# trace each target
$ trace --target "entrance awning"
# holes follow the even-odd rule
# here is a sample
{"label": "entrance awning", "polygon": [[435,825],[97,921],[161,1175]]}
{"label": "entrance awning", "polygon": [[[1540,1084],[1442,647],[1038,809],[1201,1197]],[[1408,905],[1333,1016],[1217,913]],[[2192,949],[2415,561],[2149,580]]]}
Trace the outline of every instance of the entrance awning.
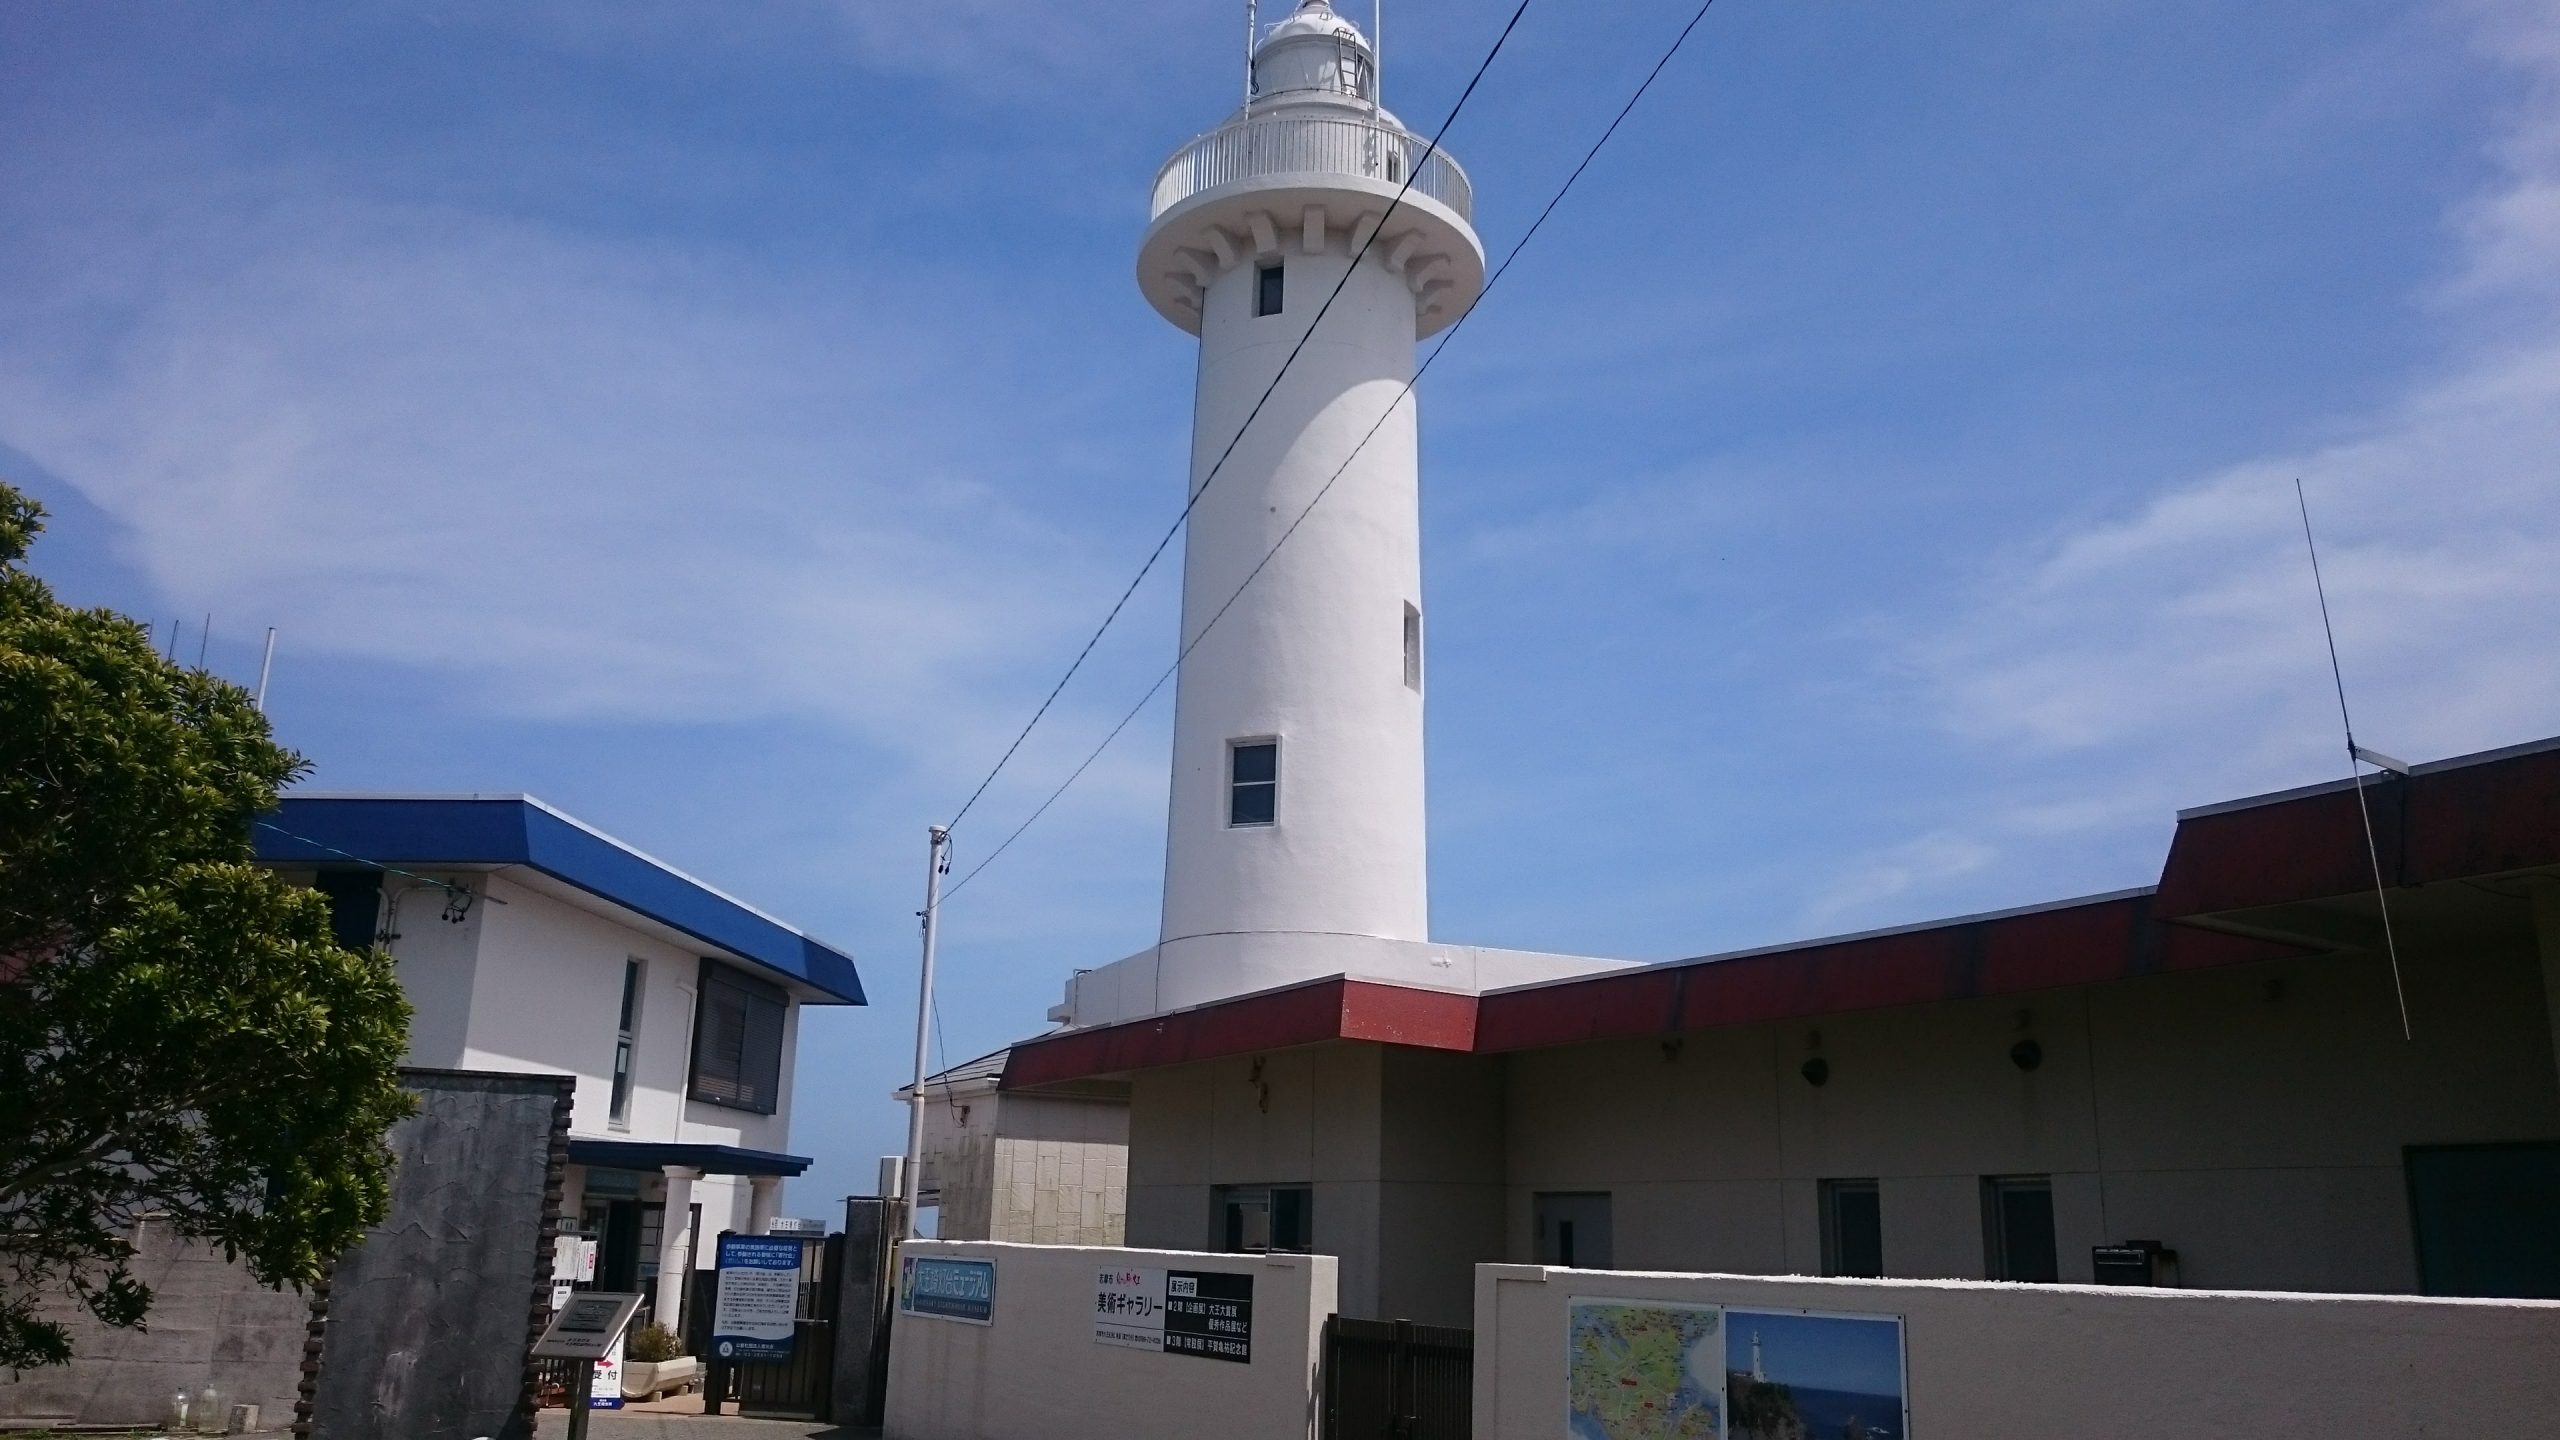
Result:
{"label": "entrance awning", "polygon": [[591,1167],[654,1172],[669,1166],[692,1168],[708,1174],[791,1177],[800,1175],[814,1162],[808,1157],[709,1143],[649,1142],[573,1138],[568,1143],[569,1162]]}

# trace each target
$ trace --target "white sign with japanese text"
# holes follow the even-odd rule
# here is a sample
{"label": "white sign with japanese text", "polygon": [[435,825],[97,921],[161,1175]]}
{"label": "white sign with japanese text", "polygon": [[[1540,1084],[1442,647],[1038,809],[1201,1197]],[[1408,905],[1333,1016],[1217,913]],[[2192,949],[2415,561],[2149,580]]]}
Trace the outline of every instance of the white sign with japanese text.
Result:
{"label": "white sign with japanese text", "polygon": [[1094,1322],[1096,1343],[1156,1351],[1163,1350],[1165,1269],[1112,1268],[1098,1271]]}

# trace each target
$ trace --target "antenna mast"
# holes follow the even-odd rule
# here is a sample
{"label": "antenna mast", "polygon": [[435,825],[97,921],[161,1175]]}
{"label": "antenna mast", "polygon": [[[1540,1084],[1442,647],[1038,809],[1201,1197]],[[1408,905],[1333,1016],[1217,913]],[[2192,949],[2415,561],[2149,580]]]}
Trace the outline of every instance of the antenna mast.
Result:
{"label": "antenna mast", "polygon": [[2298,476],[2295,481],[2307,548],[2309,552],[2350,763],[2355,792],[2364,831],[2404,1040],[2413,1038],[2377,842],[2365,789],[2364,764],[2370,761],[2381,768],[2405,774],[2406,767],[2359,746],[2354,736],[2338,653],[2302,482]]}
{"label": "antenna mast", "polygon": [[1373,121],[1381,114],[1383,99],[1383,0],[1373,0],[1372,49],[1372,99]]}
{"label": "antenna mast", "polygon": [[1245,111],[1249,113],[1254,96],[1253,59],[1258,25],[1257,0],[1246,0],[1246,15],[1243,82]]}

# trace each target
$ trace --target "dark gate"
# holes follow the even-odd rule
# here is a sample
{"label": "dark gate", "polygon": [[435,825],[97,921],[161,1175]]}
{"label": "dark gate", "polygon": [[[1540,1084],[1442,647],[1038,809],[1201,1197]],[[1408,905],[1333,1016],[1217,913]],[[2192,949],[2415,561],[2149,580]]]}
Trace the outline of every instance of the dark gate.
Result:
{"label": "dark gate", "polygon": [[704,1271],[698,1284],[690,1286],[686,1333],[689,1350],[706,1359],[706,1410],[715,1412],[721,1402],[736,1400],[740,1415],[776,1418],[824,1419],[830,1413],[836,1345],[835,1328],[844,1252],[843,1235],[797,1237],[802,1247],[796,1322],[791,1357],[785,1361],[718,1361],[711,1338],[716,1302],[716,1271]]}
{"label": "dark gate", "polygon": [[1473,1337],[1469,1329],[1329,1316],[1324,1333],[1322,1440],[1468,1440],[1471,1424]]}

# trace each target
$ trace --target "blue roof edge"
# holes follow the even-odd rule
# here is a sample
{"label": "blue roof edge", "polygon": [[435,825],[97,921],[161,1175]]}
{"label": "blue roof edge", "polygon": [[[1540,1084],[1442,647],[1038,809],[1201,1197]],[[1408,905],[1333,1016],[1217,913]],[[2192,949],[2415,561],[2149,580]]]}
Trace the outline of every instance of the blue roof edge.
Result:
{"label": "blue roof edge", "polygon": [[814,989],[842,1004],[868,1004],[853,958],[758,910],[529,796],[318,796],[286,796],[278,811],[260,821],[255,832],[256,855],[266,863],[403,865],[478,864],[525,866]]}

